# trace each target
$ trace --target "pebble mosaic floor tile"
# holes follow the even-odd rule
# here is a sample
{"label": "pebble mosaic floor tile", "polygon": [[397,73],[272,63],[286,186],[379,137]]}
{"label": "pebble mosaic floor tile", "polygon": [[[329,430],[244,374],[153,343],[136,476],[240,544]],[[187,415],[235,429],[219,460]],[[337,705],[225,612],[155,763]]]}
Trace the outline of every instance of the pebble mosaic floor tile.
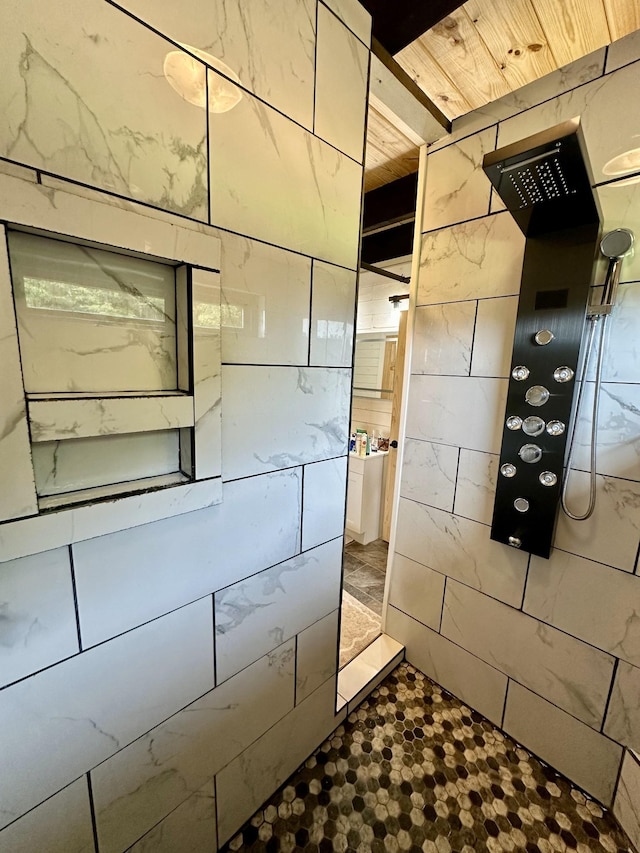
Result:
{"label": "pebble mosaic floor tile", "polygon": [[222,850],[271,852],[340,853],[463,853],[513,851],[528,853],[551,853],[603,851],[610,853],[634,851],[611,814],[480,716],[404,662],[379,686]]}

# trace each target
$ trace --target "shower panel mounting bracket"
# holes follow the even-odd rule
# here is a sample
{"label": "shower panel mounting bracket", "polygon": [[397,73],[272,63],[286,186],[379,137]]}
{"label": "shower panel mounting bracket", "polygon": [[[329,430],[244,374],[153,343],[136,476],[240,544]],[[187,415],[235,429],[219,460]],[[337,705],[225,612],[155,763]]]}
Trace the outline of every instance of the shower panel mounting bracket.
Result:
{"label": "shower panel mounting bracket", "polygon": [[548,559],[552,544],[560,497],[567,438],[569,434],[583,328],[601,224],[579,120],[577,118],[486,155],[482,168],[526,237],[520,292],[491,533],[492,539]]}

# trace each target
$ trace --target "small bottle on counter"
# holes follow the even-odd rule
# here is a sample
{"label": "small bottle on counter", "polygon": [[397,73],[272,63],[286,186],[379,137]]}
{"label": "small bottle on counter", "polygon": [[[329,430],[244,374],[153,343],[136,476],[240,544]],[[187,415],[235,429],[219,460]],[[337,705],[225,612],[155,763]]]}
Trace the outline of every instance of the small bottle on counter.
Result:
{"label": "small bottle on counter", "polygon": [[379,448],[379,444],[375,429],[373,431],[371,439],[370,446],[371,453],[377,453]]}

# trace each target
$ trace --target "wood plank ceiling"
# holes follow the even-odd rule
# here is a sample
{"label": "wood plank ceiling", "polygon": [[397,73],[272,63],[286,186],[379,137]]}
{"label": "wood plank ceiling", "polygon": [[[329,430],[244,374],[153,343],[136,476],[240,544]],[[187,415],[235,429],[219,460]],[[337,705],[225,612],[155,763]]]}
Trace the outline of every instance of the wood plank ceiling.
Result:
{"label": "wood plank ceiling", "polygon": [[[469,0],[396,54],[395,59],[449,119],[453,119],[484,105],[640,28],[640,0]],[[417,150],[416,145],[374,108],[369,109],[365,171],[365,190],[373,189],[417,169]]]}

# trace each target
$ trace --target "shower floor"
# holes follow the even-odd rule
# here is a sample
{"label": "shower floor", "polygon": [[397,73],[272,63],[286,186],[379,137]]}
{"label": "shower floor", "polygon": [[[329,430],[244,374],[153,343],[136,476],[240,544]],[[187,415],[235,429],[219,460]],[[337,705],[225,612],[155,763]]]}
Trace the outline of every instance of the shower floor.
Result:
{"label": "shower floor", "polygon": [[489,723],[404,662],[379,686],[222,850],[227,851],[287,851],[358,853],[466,853],[510,851],[529,853],[560,853],[564,851],[622,853],[634,850],[612,815]]}

